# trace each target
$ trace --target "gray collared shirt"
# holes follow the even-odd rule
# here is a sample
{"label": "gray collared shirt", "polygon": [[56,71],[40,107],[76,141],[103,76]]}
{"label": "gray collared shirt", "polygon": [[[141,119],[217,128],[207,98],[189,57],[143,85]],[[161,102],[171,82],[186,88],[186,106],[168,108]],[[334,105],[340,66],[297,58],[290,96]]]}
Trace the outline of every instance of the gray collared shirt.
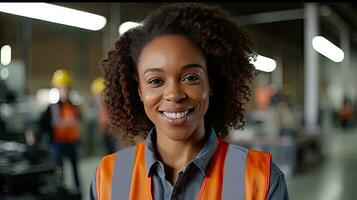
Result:
{"label": "gray collared shirt", "polygon": [[[201,150],[193,160],[188,163],[184,170],[179,173],[177,180],[173,186],[166,178],[166,172],[163,163],[159,160],[155,149],[156,133],[155,129],[152,129],[149,133],[146,142],[146,163],[147,175],[152,177],[152,184],[153,198],[159,200],[181,200],[196,199],[205,176],[212,156],[215,150],[217,138],[215,131],[212,129],[205,138],[205,144]],[[288,200],[288,195],[284,175],[274,163],[271,165],[271,174],[270,187],[267,199],[276,200]],[[245,184],[243,183],[235,183],[240,188],[239,184]]]}
{"label": "gray collared shirt", "polygon": [[149,133],[146,142],[146,167],[148,176],[152,175],[153,197],[155,199],[165,200],[188,199],[193,199],[197,196],[206,173],[209,162],[215,150],[217,137],[213,129],[205,138],[206,142],[200,152],[188,163],[183,171],[179,172],[177,180],[173,186],[166,178],[166,174],[165,169],[163,163],[159,160],[155,149],[156,133],[155,129],[152,129]]}

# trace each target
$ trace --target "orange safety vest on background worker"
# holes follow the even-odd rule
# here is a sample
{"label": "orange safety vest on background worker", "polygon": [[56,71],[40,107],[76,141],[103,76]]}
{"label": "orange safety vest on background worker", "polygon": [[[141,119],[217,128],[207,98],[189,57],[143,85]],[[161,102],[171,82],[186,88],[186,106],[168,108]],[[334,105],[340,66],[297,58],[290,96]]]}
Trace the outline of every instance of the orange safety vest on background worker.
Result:
{"label": "orange safety vest on background worker", "polygon": [[62,103],[61,105],[57,103],[58,104],[53,104],[50,106],[51,112],[52,121],[53,135],[53,141],[59,143],[75,143],[79,141],[80,135],[80,129],[79,114],[77,110],[76,106],[70,103]]}
{"label": "orange safety vest on background worker", "polygon": [[[270,168],[272,161],[272,154],[253,150],[246,150],[243,156],[241,151],[221,139],[217,139],[217,147],[211,161],[207,176],[205,177],[198,195],[197,200],[216,200],[225,199],[222,197],[238,197],[232,199],[259,200],[265,200],[269,191],[270,175]],[[123,199],[138,200],[153,200],[151,188],[151,177],[146,176],[145,159],[145,141],[136,145],[136,148],[129,148],[104,157],[97,168],[95,179],[96,198],[99,200]],[[245,194],[241,194],[240,190],[237,188],[239,184],[231,184],[237,181],[234,174],[238,174],[237,165],[241,165],[245,166],[245,177],[244,175]],[[120,162],[121,158],[130,158],[134,162],[128,162],[124,159],[126,162]],[[246,158],[244,162],[236,162],[240,158]],[[112,188],[112,184],[115,180],[115,188]],[[113,173],[118,170],[118,173]]]}

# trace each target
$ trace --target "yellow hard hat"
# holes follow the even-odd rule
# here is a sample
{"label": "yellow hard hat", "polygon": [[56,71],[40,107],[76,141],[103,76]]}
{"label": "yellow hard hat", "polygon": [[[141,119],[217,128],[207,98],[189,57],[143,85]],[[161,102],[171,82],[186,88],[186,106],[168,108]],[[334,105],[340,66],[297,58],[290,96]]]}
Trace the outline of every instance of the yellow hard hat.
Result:
{"label": "yellow hard hat", "polygon": [[104,79],[101,77],[96,77],[98,78],[94,79],[91,85],[91,90],[94,95],[98,95],[99,94],[103,91],[105,87],[104,83]]}
{"label": "yellow hard hat", "polygon": [[64,69],[57,69],[53,74],[51,82],[54,87],[69,87],[71,84],[71,77],[68,71]]}

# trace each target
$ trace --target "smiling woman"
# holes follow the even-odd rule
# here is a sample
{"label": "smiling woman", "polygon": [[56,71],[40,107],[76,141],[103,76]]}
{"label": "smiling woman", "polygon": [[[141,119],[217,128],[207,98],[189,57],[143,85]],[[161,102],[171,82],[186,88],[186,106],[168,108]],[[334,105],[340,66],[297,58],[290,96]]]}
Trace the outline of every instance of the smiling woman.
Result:
{"label": "smiling woman", "polygon": [[131,140],[140,134],[147,139],[133,146],[104,157],[97,167],[92,183],[90,195],[91,199],[233,199],[288,199],[284,175],[272,161],[270,153],[246,149],[223,141],[230,127],[239,128],[244,126],[243,115],[245,102],[249,101],[250,93],[249,83],[254,79],[254,68],[251,63],[252,52],[249,38],[243,29],[236,24],[229,14],[218,8],[200,4],[174,4],[162,7],[146,18],[140,25],[124,33],[116,42],[113,49],[103,61],[104,76],[106,85],[104,98],[111,122],[112,132],[125,140]]}

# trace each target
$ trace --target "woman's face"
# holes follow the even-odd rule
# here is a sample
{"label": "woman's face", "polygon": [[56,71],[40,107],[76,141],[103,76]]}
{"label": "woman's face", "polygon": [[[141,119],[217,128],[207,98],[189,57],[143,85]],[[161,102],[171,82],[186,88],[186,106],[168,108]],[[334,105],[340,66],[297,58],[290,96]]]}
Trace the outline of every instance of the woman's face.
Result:
{"label": "woman's face", "polygon": [[154,123],[158,134],[172,140],[181,140],[179,141],[201,139],[204,135],[204,117],[207,111],[209,103],[209,83],[206,62],[202,52],[195,44],[185,37],[181,35],[176,34],[174,35],[168,35],[158,36],[149,42],[143,49],[140,55],[138,64],[139,86],[139,94],[144,106],[145,111],[150,120]]}

